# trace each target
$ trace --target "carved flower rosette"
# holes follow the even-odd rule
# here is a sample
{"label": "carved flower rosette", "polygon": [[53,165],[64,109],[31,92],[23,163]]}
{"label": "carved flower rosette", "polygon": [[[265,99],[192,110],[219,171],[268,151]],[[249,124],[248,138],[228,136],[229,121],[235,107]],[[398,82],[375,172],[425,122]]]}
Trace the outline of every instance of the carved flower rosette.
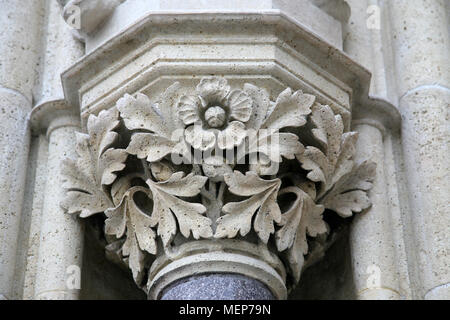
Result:
{"label": "carved flower rosette", "polygon": [[144,94],[126,95],[117,101],[116,106],[89,117],[85,133],[76,133],[78,159],[67,159],[63,168],[67,195],[62,205],[70,214],[76,214],[83,218],[97,214],[104,215],[104,234],[108,242],[107,249],[116,253],[122,262],[128,265],[137,284],[145,289],[155,257],[162,254],[172,255],[176,247],[183,243],[209,239],[218,243],[228,238],[264,246],[281,259],[289,275],[287,286],[291,288],[298,282],[306,260],[312,256],[311,248],[324,246],[332,230],[324,219],[324,212],[335,213],[344,218],[368,208],[371,204],[366,193],[371,187],[376,165],[368,160],[357,164],[354,159],[357,132],[345,132],[342,118],[328,106],[318,103],[313,95],[286,89],[273,102],[265,89],[247,83],[240,89],[232,89],[224,78],[211,77],[201,79],[194,91],[187,93],[179,83],[172,84],[154,103]]}

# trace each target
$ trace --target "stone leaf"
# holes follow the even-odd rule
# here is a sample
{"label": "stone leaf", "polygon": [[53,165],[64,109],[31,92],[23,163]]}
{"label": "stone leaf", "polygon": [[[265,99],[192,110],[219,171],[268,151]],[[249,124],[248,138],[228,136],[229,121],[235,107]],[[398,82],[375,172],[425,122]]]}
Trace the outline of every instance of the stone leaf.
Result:
{"label": "stone leaf", "polygon": [[373,180],[376,174],[376,163],[367,160],[359,164],[354,166],[353,170],[342,177],[336,184],[324,197],[318,201],[326,207],[326,208],[334,211],[343,217],[350,217],[353,213],[360,212],[370,207],[371,203],[367,195],[367,191],[371,189]]}
{"label": "stone leaf", "polygon": [[286,127],[299,127],[306,124],[306,116],[311,113],[311,107],[316,99],[313,95],[305,94],[300,90],[292,93],[292,89],[288,88],[279,94],[272,111],[271,109],[260,129],[268,129],[271,131],[277,131]]}
{"label": "stone leaf", "polygon": [[344,133],[344,128],[342,119],[340,115],[335,115],[330,107],[326,105],[315,104],[312,109],[312,113],[311,120],[316,127],[311,131],[321,147],[307,146],[305,151],[301,154],[297,155],[297,159],[300,161],[302,168],[308,171],[307,178],[315,182],[321,182],[321,186],[318,193],[318,197],[322,196],[344,175],[352,170],[354,161],[353,159],[357,137],[357,132],[352,132]]}
{"label": "stone leaf", "polygon": [[248,153],[261,153],[265,155],[273,162],[282,163],[282,157],[288,159],[295,159],[295,155],[299,155],[304,152],[304,147],[299,141],[298,136],[292,133],[283,133],[277,132],[267,136],[263,137],[257,140],[250,138],[251,144],[249,144]]}
{"label": "stone leaf", "polygon": [[152,196],[150,190],[142,187],[132,187],[124,194],[122,200],[118,206],[114,208],[110,208],[105,211],[107,218],[105,221],[105,233],[120,238],[126,233],[126,240],[123,245],[122,250],[123,257],[129,257],[128,262],[129,266],[132,271],[134,279],[138,284],[142,279],[142,274],[144,270],[144,265],[145,255],[142,250],[154,255],[157,251],[155,236],[155,232],[151,229],[152,223],[151,217],[141,210],[136,204],[133,198],[134,194],[138,192],[145,192],[150,199]]}
{"label": "stone leaf", "polygon": [[266,92],[262,89],[246,84],[245,89],[258,106],[254,111],[249,121],[248,128],[259,130],[257,136],[249,134],[249,148],[247,153],[262,153],[268,156],[271,161],[281,163],[283,157],[290,159],[294,159],[295,155],[303,153],[304,148],[295,134],[291,133],[280,133],[279,130],[288,127],[299,127],[306,124],[306,117],[311,111],[311,107],[316,99],[313,95],[305,94],[301,91],[293,92],[289,87],[280,94],[272,107]]}
{"label": "stone leaf", "polygon": [[151,104],[150,99],[145,95],[141,93],[137,93],[135,98],[127,93],[122,98],[117,101],[117,108],[120,112],[120,116],[124,119],[125,126],[130,130],[148,130],[164,138],[170,139],[171,133],[171,126],[165,121],[157,108]]}
{"label": "stone leaf", "polygon": [[167,160],[163,160],[163,161],[149,163],[149,167],[152,175],[156,181],[165,181],[169,179],[175,171],[175,169],[171,162]]}
{"label": "stone leaf", "polygon": [[176,137],[176,129],[184,127],[176,115],[176,102],[181,93],[179,82],[176,82],[168,88],[165,91],[159,98],[158,102],[154,105],[152,105],[149,98],[144,94],[138,93],[135,98],[127,94],[117,102],[117,106],[124,121],[126,126],[130,130],[145,130],[153,132],[151,133],[138,132],[132,135],[130,143],[127,149],[128,154],[136,155],[140,160],[146,158],[150,162],[155,162],[160,160],[169,154],[179,152],[180,140],[183,136],[180,132]]}
{"label": "stone leaf", "polygon": [[118,134],[112,131],[119,125],[117,109],[113,109],[101,111],[98,116],[92,115],[88,118],[87,129],[88,134],[76,133],[77,144],[76,151],[78,155],[77,160],[67,159],[63,162],[62,172],[65,178],[64,187],[67,191],[66,197],[60,205],[70,213],[80,213],[80,217],[87,217],[93,214],[105,211],[108,208],[113,206],[111,199],[104,189],[104,185],[108,185],[113,183],[117,176],[117,172],[122,170],[125,166],[125,162],[127,158],[126,150],[110,148],[118,140]]}
{"label": "stone leaf", "polygon": [[[67,189],[66,194],[60,205],[70,214],[79,214],[79,216],[83,218],[88,217],[94,214],[103,212],[108,208],[114,206],[107,194],[100,188],[94,184],[90,184],[91,180],[81,174],[76,177],[76,183],[69,184],[66,182],[63,186]],[[73,171],[71,172],[76,172],[77,168],[75,163],[70,160],[66,160],[63,165],[66,172]],[[87,186],[82,189],[76,187],[80,185]],[[69,173],[64,175],[69,178]]]}
{"label": "stone leaf", "polygon": [[300,188],[301,190],[302,191],[306,193],[314,200],[316,199],[316,190],[315,183],[308,179],[303,175],[298,173],[292,172],[287,172],[289,173],[284,173],[280,175],[280,179],[285,180],[291,185]]}
{"label": "stone leaf", "polygon": [[146,158],[148,162],[155,162],[160,160],[167,155],[172,153],[176,149],[174,149],[177,143],[159,135],[150,133],[136,133],[132,135],[130,143],[126,150],[129,154],[136,155],[140,159]]}
{"label": "stone leaf", "polygon": [[253,103],[252,113],[249,120],[247,122],[247,127],[251,128],[256,130],[260,128],[268,112],[271,103],[270,98],[268,93],[265,89],[257,87],[251,84],[247,83],[244,86],[244,90],[249,96],[252,99]]}
{"label": "stone leaf", "polygon": [[165,123],[168,125],[171,132],[178,128],[183,128],[184,126],[180,120],[177,115],[177,104],[180,98],[183,94],[183,91],[181,87],[179,82],[175,82],[175,83],[168,87],[158,98],[156,103],[159,110]]}
{"label": "stone leaf", "polygon": [[103,185],[108,185],[115,181],[116,176],[115,171],[120,171],[125,167],[124,163],[127,157],[126,150],[110,148],[118,139],[118,133],[113,131],[119,126],[118,113],[116,107],[111,109],[101,111],[98,116],[92,115],[88,118],[87,126],[87,130],[89,137],[89,149],[97,169],[96,175],[98,180],[100,180]]}
{"label": "stone leaf", "polygon": [[187,239],[191,233],[195,239],[212,237],[211,220],[203,215],[207,210],[202,204],[187,202],[178,197],[192,197],[199,194],[207,179],[208,178],[192,174],[185,176],[183,172],[175,172],[167,181],[155,182],[149,179],[146,181],[150,188],[153,194],[154,206],[152,216],[152,226],[158,225],[158,234],[162,239],[165,246],[170,243],[177,231],[177,227],[173,215],[176,217],[181,234]]}
{"label": "stone leaf", "polygon": [[136,284],[140,284],[142,282],[144,275],[145,264],[146,256],[144,252],[140,250],[137,241],[136,237],[132,236],[128,237],[128,235],[122,247],[122,252],[125,261],[128,265],[132,272],[133,278]]}
{"label": "stone leaf", "polygon": [[279,225],[283,226],[276,232],[275,239],[278,251],[282,252],[287,249],[287,257],[291,271],[296,282],[300,281],[299,280],[304,261],[304,257],[308,252],[308,248],[307,235],[313,237],[327,232],[327,226],[323,219],[322,214],[325,208],[321,205],[317,205],[308,194],[297,187],[288,187],[279,191],[279,196],[288,193],[295,193],[296,199],[289,209],[282,215]]}
{"label": "stone leaf", "polygon": [[127,153],[122,149],[110,148],[118,139],[118,133],[113,131],[119,126],[118,113],[116,108],[111,109],[101,111],[98,116],[92,115],[89,118],[87,124],[87,130],[89,137],[88,150],[90,154],[90,158],[87,152],[83,153],[80,162],[82,161],[84,166],[87,167],[89,162],[94,165],[95,171],[95,180],[103,185],[108,185],[114,182],[117,176],[116,172],[121,170],[125,167],[124,163],[127,157]]}
{"label": "stone leaf", "polygon": [[263,242],[267,243],[270,236],[274,231],[274,222],[280,222],[281,214],[279,207],[276,200],[281,183],[280,179],[268,180],[261,179],[255,172],[248,172],[244,175],[238,171],[234,171],[234,173],[225,175],[225,183],[229,186],[229,191],[237,195],[244,196],[251,196],[248,199],[238,202],[227,203],[221,210],[226,214],[217,220],[217,227],[215,235],[216,239],[225,237],[232,238],[236,236],[238,232],[244,237],[251,229],[252,219],[256,212],[254,227],[255,231]]}
{"label": "stone leaf", "polygon": [[111,189],[110,193],[115,207],[119,206],[119,205],[122,201],[125,194],[129,189],[133,187],[132,181],[136,178],[140,178],[141,180],[145,180],[145,175],[142,173],[135,172],[125,175],[118,179],[111,185]]}

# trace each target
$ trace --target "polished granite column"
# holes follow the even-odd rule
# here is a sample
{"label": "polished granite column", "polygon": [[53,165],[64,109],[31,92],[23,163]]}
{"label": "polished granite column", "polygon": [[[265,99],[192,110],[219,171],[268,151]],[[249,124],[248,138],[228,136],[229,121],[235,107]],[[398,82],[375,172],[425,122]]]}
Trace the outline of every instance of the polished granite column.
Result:
{"label": "polished granite column", "polygon": [[182,279],[177,281],[171,285],[162,293],[161,300],[274,300],[275,298],[269,289],[261,282],[252,278],[241,275],[240,274],[209,274],[197,275]]}

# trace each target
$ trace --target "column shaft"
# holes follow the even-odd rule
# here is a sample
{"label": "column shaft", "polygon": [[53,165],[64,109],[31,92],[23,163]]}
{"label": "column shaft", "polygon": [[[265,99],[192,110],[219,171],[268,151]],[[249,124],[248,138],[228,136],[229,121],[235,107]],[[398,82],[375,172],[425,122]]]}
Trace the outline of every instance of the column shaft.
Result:
{"label": "column shaft", "polygon": [[450,73],[449,64],[450,38],[444,0],[400,0],[389,2],[396,75],[400,99],[399,108],[402,115],[402,143],[408,187],[409,204],[411,209],[409,213],[410,246],[409,257],[412,273],[412,283],[415,288],[417,298],[450,299],[450,241],[449,235],[450,216],[448,212],[448,196],[450,192],[449,136],[448,115],[450,104]]}
{"label": "column shaft", "polygon": [[43,4],[41,0],[31,0],[25,3],[19,0],[0,0],[0,124],[0,143],[2,149],[0,155],[0,191],[2,195],[0,201],[0,296],[9,299],[13,299],[13,286],[18,240],[18,233],[20,226],[30,139],[30,134],[27,121],[28,115],[31,109],[32,94],[40,40],[40,27]]}
{"label": "column shaft", "polygon": [[30,136],[27,124],[27,119],[30,102],[22,96],[8,89],[0,89],[0,142],[1,146],[0,161],[0,191],[2,195],[0,201],[0,294],[9,299],[13,299],[12,293],[20,223],[22,210]]}
{"label": "column shaft", "polygon": [[379,129],[369,124],[359,124],[354,128],[359,134],[357,146],[357,161],[369,159],[377,163],[376,176],[369,194],[373,206],[364,213],[356,214],[351,228],[350,238],[355,286],[358,299],[387,299],[391,300],[400,298],[396,261],[395,243],[392,237],[392,225],[388,200],[386,179],[385,174],[383,136]]}
{"label": "column shaft", "polygon": [[46,186],[44,191],[44,195],[38,259],[36,263],[34,299],[78,299],[79,293],[76,284],[81,271],[82,257],[83,229],[80,221],[66,214],[59,205],[65,194],[62,184],[61,168],[63,160],[68,157],[75,157],[75,131],[80,131],[78,110],[74,110],[65,102],[60,77],[61,73],[79,58],[83,53],[83,48],[80,42],[73,38],[73,31],[63,20],[60,9],[56,1],[49,1],[45,62],[41,78],[39,101],[32,111],[32,122],[36,131],[41,131],[47,129],[49,143]]}
{"label": "column shaft", "polygon": [[197,275],[177,281],[166,289],[162,295],[161,300],[274,300],[275,298],[268,288],[260,281],[238,274],[205,274],[203,275]]}
{"label": "column shaft", "polygon": [[65,195],[65,191],[62,187],[63,179],[61,172],[62,161],[68,157],[75,157],[75,131],[80,129],[76,126],[78,119],[74,119],[64,126],[59,126],[49,133],[48,177],[45,189],[45,195],[43,207],[41,232],[39,252],[39,258],[36,275],[35,294],[35,299],[77,299],[79,291],[76,285],[81,268],[83,239],[82,234],[82,226],[75,216],[67,215],[59,205]]}

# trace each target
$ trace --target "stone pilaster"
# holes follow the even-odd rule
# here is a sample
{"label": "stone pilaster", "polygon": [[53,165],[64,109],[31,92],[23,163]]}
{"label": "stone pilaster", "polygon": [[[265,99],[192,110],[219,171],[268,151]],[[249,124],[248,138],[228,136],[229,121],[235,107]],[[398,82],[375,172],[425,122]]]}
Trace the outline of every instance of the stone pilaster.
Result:
{"label": "stone pilaster", "polygon": [[17,248],[18,234],[20,226],[30,139],[30,131],[28,125],[28,118],[32,103],[32,94],[39,48],[43,1],[37,0],[28,1],[26,5],[21,1],[15,0],[11,1],[3,0],[0,3],[0,24],[2,28],[0,35],[0,143],[1,147],[0,160],[0,191],[2,195],[0,199],[0,258],[0,296],[10,299],[14,298],[12,295]]}
{"label": "stone pilaster", "polygon": [[356,292],[358,299],[381,300],[389,300],[400,299],[395,244],[393,240],[393,232],[391,214],[388,204],[388,191],[386,187],[386,179],[383,135],[386,131],[382,124],[368,121],[358,120],[354,128],[359,134],[357,146],[357,156],[358,162],[369,158],[377,164],[376,175],[373,184],[373,188],[368,192],[373,206],[365,212],[356,216],[352,224],[350,240]]}
{"label": "stone pilaster", "polygon": [[50,1],[48,8],[46,47],[44,59],[45,64],[41,72],[39,91],[39,101],[33,109],[30,118],[34,133],[44,133],[48,140],[47,174],[43,198],[40,229],[40,236],[37,260],[28,262],[33,265],[34,273],[28,276],[34,279],[34,299],[78,299],[79,291],[76,285],[79,279],[82,262],[83,228],[80,222],[65,214],[60,205],[61,200],[64,194],[62,190],[63,179],[61,169],[63,161],[74,154],[76,142],[75,131],[79,131],[80,125],[79,112],[65,101],[60,76],[62,72],[76,61],[83,53],[83,48],[80,42],[74,39],[71,28],[65,24],[59,7],[55,1]]}
{"label": "stone pilaster", "polygon": [[409,243],[409,259],[411,267],[412,283],[415,288],[415,298],[450,299],[450,245],[448,235],[448,227],[450,223],[450,216],[448,212],[448,195],[450,195],[448,149],[449,141],[448,111],[450,106],[450,73],[448,59],[450,48],[450,41],[445,1],[408,0],[388,1],[393,38],[392,44],[395,58],[395,66],[399,97],[399,109],[402,115],[402,141],[410,205],[409,236],[406,242]]}
{"label": "stone pilaster", "polygon": [[[402,226],[398,210],[398,198],[395,192],[397,188],[396,184],[397,174],[394,161],[388,162],[394,155],[387,146],[397,139],[398,131],[401,121],[398,113],[393,105],[396,97],[395,87],[391,84],[392,72],[389,68],[389,51],[385,46],[386,29],[388,26],[383,19],[383,12],[377,0],[348,0],[351,10],[351,16],[344,28],[344,50],[353,58],[371,71],[372,75],[369,92],[373,105],[364,104],[353,109],[354,129],[359,132],[358,153],[359,160],[371,159],[377,163],[377,175],[370,195],[373,205],[366,213],[356,216],[352,226],[351,236],[352,260],[357,298],[362,299],[394,299],[405,298],[409,291],[409,284],[400,286],[400,278],[402,284],[407,283],[408,275],[404,250]],[[386,187],[394,185],[393,189]]]}
{"label": "stone pilaster", "polygon": [[[47,167],[48,173],[43,206],[39,252],[39,258],[36,272],[35,299],[77,299],[80,290],[75,286],[79,279],[82,262],[83,229],[80,222],[72,216],[64,214],[64,210],[60,206],[61,200],[64,196],[64,191],[61,187],[63,183],[63,177],[61,172],[62,162],[76,152],[75,131],[79,130],[79,118],[71,115],[57,117],[50,123],[47,135],[49,140],[48,161]],[[75,277],[71,283],[70,276]]]}

